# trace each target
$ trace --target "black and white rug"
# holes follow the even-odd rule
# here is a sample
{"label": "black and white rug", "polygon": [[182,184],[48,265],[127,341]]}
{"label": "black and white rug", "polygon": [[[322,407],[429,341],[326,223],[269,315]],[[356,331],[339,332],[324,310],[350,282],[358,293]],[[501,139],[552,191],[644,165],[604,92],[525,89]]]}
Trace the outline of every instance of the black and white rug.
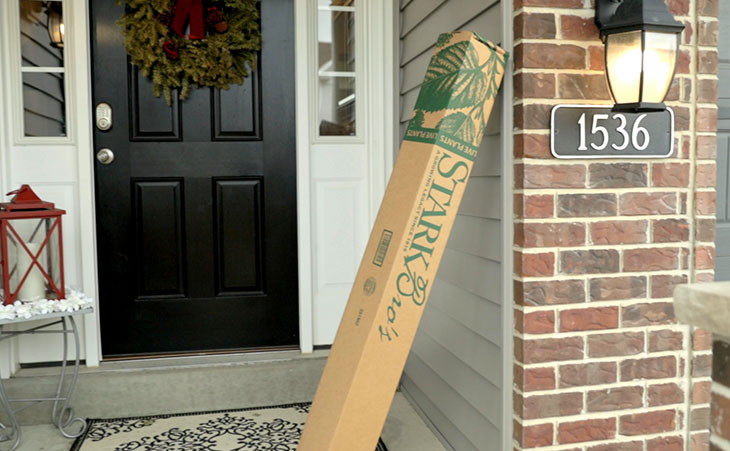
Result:
{"label": "black and white rug", "polygon": [[[87,431],[75,441],[70,451],[252,451],[296,451],[309,409],[309,402],[289,405],[222,411],[112,419],[90,419]],[[386,445],[380,440],[375,451],[387,451]]]}

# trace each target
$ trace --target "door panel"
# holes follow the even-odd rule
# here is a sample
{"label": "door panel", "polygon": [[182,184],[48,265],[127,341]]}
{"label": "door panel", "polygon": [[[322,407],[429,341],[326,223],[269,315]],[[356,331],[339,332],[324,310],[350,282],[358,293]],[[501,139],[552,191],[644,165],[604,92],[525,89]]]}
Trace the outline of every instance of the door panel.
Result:
{"label": "door panel", "polygon": [[162,296],[185,297],[185,282],[184,229],[182,180],[149,180],[147,181],[133,181],[135,193],[133,222],[137,236],[137,255],[140,261],[137,267],[138,295],[137,300]]}
{"label": "door panel", "polygon": [[129,107],[132,117],[131,141],[181,141],[180,124],[181,120],[180,105],[176,96],[170,106],[154,97],[152,81],[142,75],[136,66],[128,65],[130,84]]}
{"label": "door panel", "polygon": [[293,4],[291,0],[268,0],[260,3],[263,40],[258,69],[242,85],[226,90],[197,87],[185,101],[179,101],[174,92],[172,106],[154,96],[152,83],[127,61],[121,30],[116,24],[124,9],[114,0],[92,1],[94,84],[94,103],[107,102],[113,107],[113,128],[106,132],[95,130],[95,149],[111,148],[116,157],[109,166],[95,162],[102,349],[105,356],[193,352],[298,345],[298,315],[294,115],[293,30]]}
{"label": "door panel", "polygon": [[[258,76],[255,72],[244,85],[234,85],[227,91],[216,90],[213,102],[213,108],[215,128],[214,140],[260,140],[261,121],[261,114],[259,102],[260,97]],[[234,115],[225,113],[229,111],[237,111]]]}
{"label": "door panel", "polygon": [[216,180],[216,187],[216,269],[218,283],[217,294],[235,294],[263,292],[262,219],[263,215],[261,190],[262,186],[261,180]]}

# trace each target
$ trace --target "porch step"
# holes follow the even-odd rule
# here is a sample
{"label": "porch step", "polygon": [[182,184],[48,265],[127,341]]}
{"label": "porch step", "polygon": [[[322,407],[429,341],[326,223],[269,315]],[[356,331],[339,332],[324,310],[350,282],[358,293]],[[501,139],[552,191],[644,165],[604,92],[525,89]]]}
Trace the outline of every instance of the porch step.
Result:
{"label": "porch step", "polygon": [[[327,352],[323,351],[308,355],[293,351],[226,356],[216,356],[103,363],[99,368],[83,368],[79,376],[77,386],[71,402],[75,415],[88,418],[108,418],[231,409],[292,403],[312,400],[325,365]],[[57,385],[59,368],[22,369],[11,379],[4,381],[9,398],[31,398],[54,393]],[[28,425],[50,423],[51,403],[43,403],[19,412],[19,423]]]}

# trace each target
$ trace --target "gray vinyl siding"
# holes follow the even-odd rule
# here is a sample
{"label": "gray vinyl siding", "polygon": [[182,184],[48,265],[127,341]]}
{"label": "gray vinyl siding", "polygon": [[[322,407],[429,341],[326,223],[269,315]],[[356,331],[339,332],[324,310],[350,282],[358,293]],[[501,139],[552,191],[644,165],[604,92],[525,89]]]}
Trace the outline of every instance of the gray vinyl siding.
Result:
{"label": "gray vinyl siding", "polygon": [[[66,136],[64,77],[62,73],[42,73],[23,73],[23,88],[24,130],[25,136]],[[51,46],[46,23],[48,17],[41,11],[29,11],[22,15],[21,26],[21,49],[23,66],[40,67],[63,67],[63,52]]]}
{"label": "gray vinyl siding", "polygon": [[[502,450],[503,398],[503,334],[502,325],[503,311],[502,222],[501,131],[500,97],[496,103],[451,235],[402,379],[402,389],[449,446],[458,451],[476,450],[481,451]],[[491,41],[500,42],[502,21],[499,1],[447,0],[401,0],[400,93],[401,97],[400,130],[402,137],[411,115],[438,33],[457,30],[475,31]]]}
{"label": "gray vinyl siding", "polygon": [[[730,281],[730,210],[728,206],[730,199],[729,193],[730,163],[728,156],[730,149],[730,26],[720,26],[719,53],[719,93],[717,167],[717,223],[715,281]],[[720,23],[724,25],[730,24],[730,2],[720,2]]]}

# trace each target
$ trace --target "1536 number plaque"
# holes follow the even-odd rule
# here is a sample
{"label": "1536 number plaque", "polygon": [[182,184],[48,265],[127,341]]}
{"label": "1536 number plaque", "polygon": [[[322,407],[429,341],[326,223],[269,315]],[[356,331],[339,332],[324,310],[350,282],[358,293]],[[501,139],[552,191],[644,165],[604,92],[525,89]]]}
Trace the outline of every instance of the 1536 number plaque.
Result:
{"label": "1536 number plaque", "polygon": [[556,105],[551,111],[551,152],[557,158],[568,159],[591,158],[666,158],[672,156],[674,149],[674,114],[670,108],[662,112],[634,113],[612,112],[610,106],[574,105]]}

